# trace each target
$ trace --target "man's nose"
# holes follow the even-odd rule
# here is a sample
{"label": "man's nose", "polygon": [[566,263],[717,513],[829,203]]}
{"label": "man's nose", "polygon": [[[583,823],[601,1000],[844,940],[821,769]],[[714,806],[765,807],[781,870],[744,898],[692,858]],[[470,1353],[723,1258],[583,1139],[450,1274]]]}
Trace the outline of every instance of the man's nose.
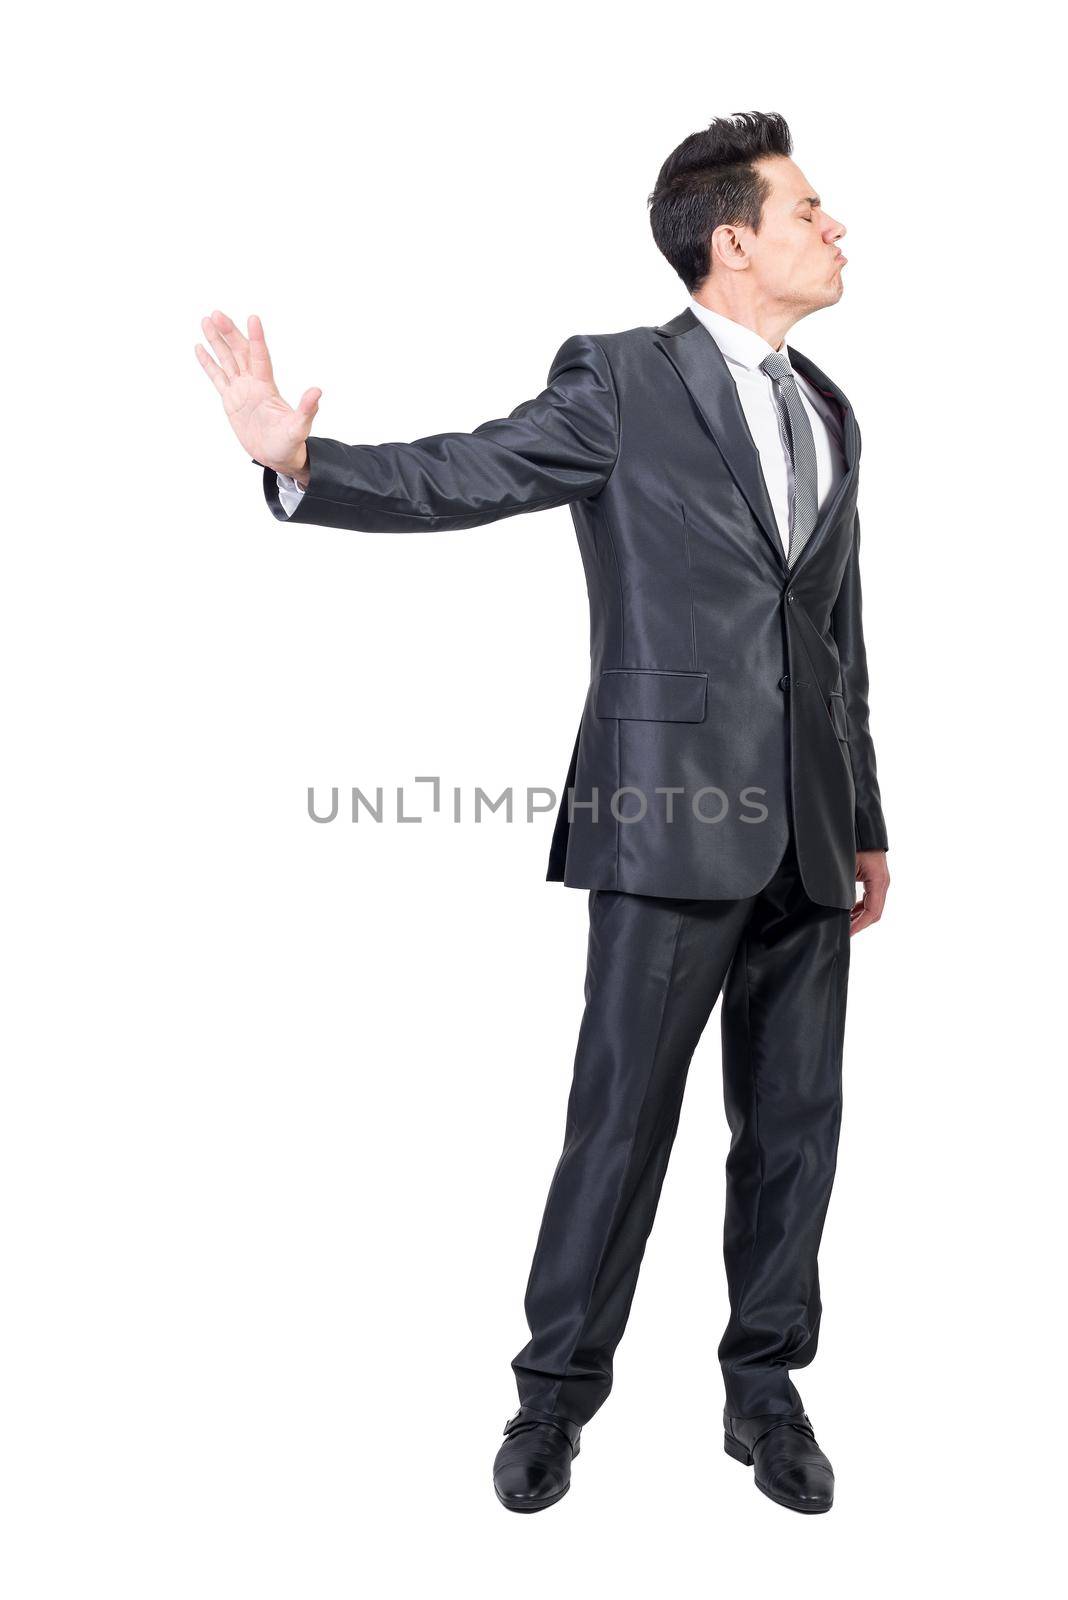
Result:
{"label": "man's nose", "polygon": [[844,224],[832,218],[828,218],[825,227],[824,232],[825,236],[829,242],[836,242],[846,234],[847,230]]}

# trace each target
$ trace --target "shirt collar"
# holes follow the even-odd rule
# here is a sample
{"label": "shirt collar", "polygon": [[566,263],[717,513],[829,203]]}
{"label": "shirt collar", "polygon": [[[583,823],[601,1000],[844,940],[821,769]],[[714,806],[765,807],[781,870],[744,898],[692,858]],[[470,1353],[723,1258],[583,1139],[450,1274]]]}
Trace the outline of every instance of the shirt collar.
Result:
{"label": "shirt collar", "polygon": [[756,370],[769,353],[778,353],[790,363],[785,341],[778,352],[757,332],[703,305],[691,296],[690,308],[708,330],[726,359],[749,370]]}

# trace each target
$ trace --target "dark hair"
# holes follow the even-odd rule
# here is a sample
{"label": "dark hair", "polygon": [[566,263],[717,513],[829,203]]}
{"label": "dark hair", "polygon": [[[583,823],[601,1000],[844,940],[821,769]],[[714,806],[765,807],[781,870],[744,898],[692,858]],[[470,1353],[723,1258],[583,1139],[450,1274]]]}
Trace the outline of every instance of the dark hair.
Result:
{"label": "dark hair", "polygon": [[775,113],[746,112],[714,119],[706,129],[686,137],[664,162],[649,200],[651,226],[656,244],[691,292],[702,283],[710,271],[710,242],[713,231],[723,224],[744,225],[758,232],[763,205],[771,186],[752,164],[759,158],[792,154],[792,138],[785,118]]}

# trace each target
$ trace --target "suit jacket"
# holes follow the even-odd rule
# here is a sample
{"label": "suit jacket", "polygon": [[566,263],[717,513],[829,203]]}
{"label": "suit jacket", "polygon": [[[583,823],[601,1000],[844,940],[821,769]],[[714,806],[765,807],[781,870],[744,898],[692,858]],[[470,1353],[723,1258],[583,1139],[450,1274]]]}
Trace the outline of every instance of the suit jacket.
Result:
{"label": "suit jacket", "polygon": [[[571,506],[589,593],[591,674],[552,840],[546,877],[574,886],[683,898],[739,898],[756,894],[775,873],[792,828],[803,884],[814,902],[843,909],[855,903],[855,850],[887,848],[869,719],[856,512],[860,435],[848,398],[810,361],[790,345],[794,367],[841,408],[846,470],[792,569],[786,563],[758,457],[726,360],[689,307],[664,325],[566,339],[552,362],[545,390],[499,420],[406,443],[351,445],[316,435],[308,439],[310,482],[291,520],[352,530],[403,531],[460,529],[565,503]],[[285,520],[273,471],[264,469],[264,493],[275,516]]]}

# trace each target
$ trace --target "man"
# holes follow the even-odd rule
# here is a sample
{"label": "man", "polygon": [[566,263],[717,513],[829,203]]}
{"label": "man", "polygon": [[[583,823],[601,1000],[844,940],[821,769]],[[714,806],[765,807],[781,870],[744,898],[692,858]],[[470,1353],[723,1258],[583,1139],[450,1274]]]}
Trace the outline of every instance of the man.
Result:
{"label": "man", "polygon": [[842,297],[843,232],[792,159],[789,129],[779,115],[751,113],[719,120],[685,140],[664,164],[650,202],[653,237],[690,292],[687,308],[662,325],[564,341],[541,394],[478,429],[371,448],[309,435],[321,391],[309,389],[293,411],[277,393],[259,319],[250,316],[248,339],[219,311],[202,324],[219,364],[196,346],[243,446],[264,468],[264,491],[275,517],[355,530],[449,530],[570,503],[591,596],[591,679],[554,832],[547,877],[589,891],[588,973],[563,1148],[549,1192],[524,1300],[531,1338],[512,1361],[521,1400],[493,1464],[496,1495],[512,1511],[540,1511],[566,1493],[582,1429],[606,1398],[676,1129],[689,1061],[721,989],[725,1103],[730,1130],[724,1246],[731,1315],[718,1352],[725,1385],[724,1446],[773,1501],[801,1512],[831,1507],[834,1475],[788,1373],[815,1356],[821,1311],[817,1255],[834,1174],[841,1112],[842,1053],[850,936],[879,919],[887,889],[886,842],[869,720],[856,513],[860,435],[846,395],[784,338],[798,319]]}

